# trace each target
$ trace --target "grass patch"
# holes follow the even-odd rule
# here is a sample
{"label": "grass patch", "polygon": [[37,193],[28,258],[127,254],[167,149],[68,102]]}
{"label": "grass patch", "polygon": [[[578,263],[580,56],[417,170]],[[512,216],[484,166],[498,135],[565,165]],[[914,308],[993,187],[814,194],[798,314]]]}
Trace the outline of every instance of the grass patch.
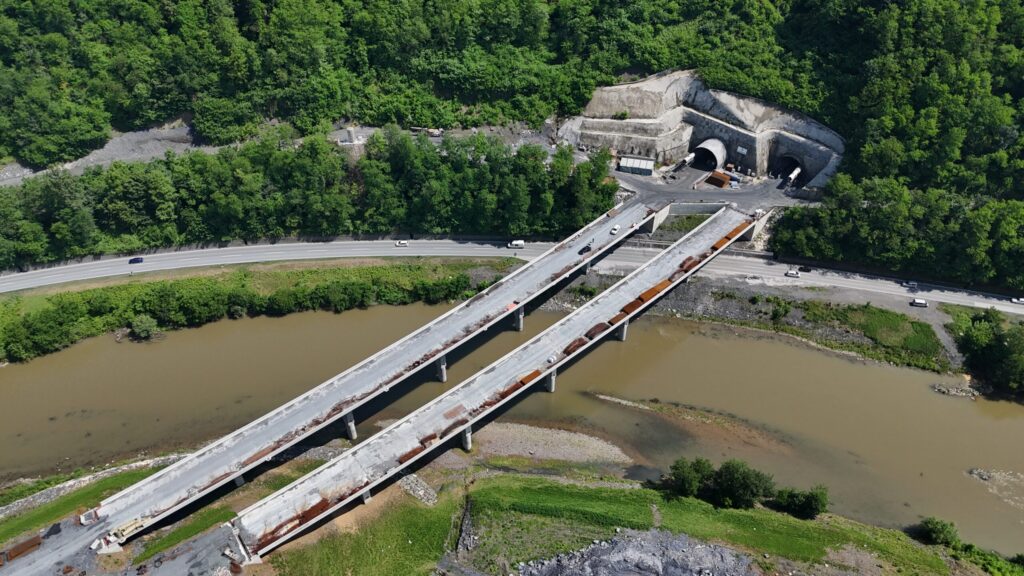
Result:
{"label": "grass patch", "polygon": [[540,558],[548,558],[585,547],[597,539],[606,539],[614,535],[614,529],[606,526],[596,526],[585,522],[507,511],[498,513],[490,510],[477,511],[474,507],[473,516],[474,533],[481,539],[470,554],[469,561],[474,568],[488,574],[513,574],[518,563]]}
{"label": "grass patch", "polygon": [[80,469],[66,474],[61,474],[50,476],[25,483],[16,484],[0,490],[0,506],[4,506],[65,482],[80,477],[85,474],[85,471]]}
{"label": "grass patch", "polygon": [[929,324],[911,319],[907,315],[875,307],[868,304],[861,306],[840,306],[818,301],[806,301],[794,304],[803,310],[805,319],[812,322],[842,326],[859,332],[874,342],[883,354],[883,359],[899,364],[908,365],[939,371],[949,370],[949,365],[943,354],[943,346]]}
{"label": "grass patch", "polygon": [[584,463],[553,459],[540,459],[518,456],[491,456],[482,461],[485,467],[507,471],[544,475],[559,476],[581,480],[591,480],[622,481],[614,472],[617,468],[595,463]]}
{"label": "grass patch", "polygon": [[807,562],[822,561],[830,550],[850,545],[873,552],[899,572],[910,574],[948,574],[948,569],[942,559],[931,550],[914,542],[902,532],[863,525],[843,518],[827,516],[809,522],[766,509],[740,510],[716,509],[709,504],[695,499],[664,500],[658,492],[646,489],[590,488],[561,484],[540,479],[506,476],[477,481],[472,493],[473,513],[486,526],[500,526],[502,530],[489,531],[482,540],[480,550],[494,550],[492,558],[477,558],[478,566],[497,566],[503,562],[514,562],[565,551],[559,542],[549,542],[553,534],[580,534],[583,544],[617,526],[644,529],[652,526],[651,504],[656,504],[661,512],[663,528],[702,539],[718,541],[752,551]]}
{"label": "grass patch", "polygon": [[704,222],[711,216],[707,214],[691,214],[689,215],[682,215],[669,217],[666,221],[659,226],[659,231],[686,233],[691,231]]}
{"label": "grass patch", "polygon": [[358,574],[362,576],[423,575],[432,574],[438,561],[457,536],[460,503],[452,494],[441,498],[434,507],[427,507],[409,498],[403,498],[400,503],[389,508],[376,520],[363,527],[356,533],[332,534],[307,547],[273,556],[270,561],[280,576],[332,576]]}
{"label": "grass patch", "polygon": [[269,489],[273,492],[280,490],[323,465],[327,461],[318,459],[301,460],[294,465],[269,473],[266,478],[260,480],[260,484],[264,487]]}
{"label": "grass patch", "polygon": [[89,485],[21,514],[0,521],[0,542],[5,542],[27,532],[45,527],[73,513],[86,510],[95,506],[105,498],[155,473],[159,468],[127,471],[97,481]]}
{"label": "grass patch", "polygon": [[159,553],[168,550],[214,526],[224,523],[235,517],[235,513],[231,509],[222,507],[205,508],[194,514],[187,522],[163,536],[146,542],[142,552],[134,561],[137,565],[144,562]]}

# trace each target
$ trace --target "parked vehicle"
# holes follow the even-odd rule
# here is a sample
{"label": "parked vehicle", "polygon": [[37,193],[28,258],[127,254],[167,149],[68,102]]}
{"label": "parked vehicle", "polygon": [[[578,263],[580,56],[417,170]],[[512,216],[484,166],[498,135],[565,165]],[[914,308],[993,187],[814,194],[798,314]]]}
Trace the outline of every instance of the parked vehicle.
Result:
{"label": "parked vehicle", "polygon": [[796,278],[800,278],[801,276],[800,272],[798,270],[794,269],[790,269],[785,272],[785,276],[787,277]]}
{"label": "parked vehicle", "polygon": [[812,271],[812,267],[811,269],[810,267],[805,265],[806,266],[799,266],[797,270],[802,273],[808,273]]}
{"label": "parked vehicle", "polygon": [[396,247],[408,247],[410,243],[406,240],[398,240],[394,243]]}
{"label": "parked vehicle", "polygon": [[591,251],[592,249],[591,245],[589,244],[588,244],[584,246],[578,251],[579,256],[587,253]]}
{"label": "parked vehicle", "polygon": [[916,307],[928,307],[929,304],[926,300],[918,298],[914,298],[916,299],[911,300],[910,305]]}
{"label": "parked vehicle", "polygon": [[610,235],[615,235],[620,231],[621,227],[621,226],[617,224],[613,226],[613,227],[610,231]]}
{"label": "parked vehicle", "polygon": [[129,259],[128,264],[140,264],[144,262],[144,258],[142,257],[133,257]]}
{"label": "parked vehicle", "polygon": [[513,240],[507,244],[507,248],[514,249],[520,249],[525,247],[525,240]]}

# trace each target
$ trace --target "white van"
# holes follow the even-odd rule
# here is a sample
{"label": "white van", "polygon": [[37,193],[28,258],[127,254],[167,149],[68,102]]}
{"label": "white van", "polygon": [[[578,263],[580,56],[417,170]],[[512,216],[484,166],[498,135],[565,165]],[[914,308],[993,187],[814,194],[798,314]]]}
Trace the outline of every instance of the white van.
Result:
{"label": "white van", "polygon": [[513,240],[507,244],[507,247],[511,249],[518,249],[525,248],[525,240]]}
{"label": "white van", "polygon": [[914,298],[910,303],[911,306],[918,307],[928,307],[928,303],[926,300],[918,298]]}

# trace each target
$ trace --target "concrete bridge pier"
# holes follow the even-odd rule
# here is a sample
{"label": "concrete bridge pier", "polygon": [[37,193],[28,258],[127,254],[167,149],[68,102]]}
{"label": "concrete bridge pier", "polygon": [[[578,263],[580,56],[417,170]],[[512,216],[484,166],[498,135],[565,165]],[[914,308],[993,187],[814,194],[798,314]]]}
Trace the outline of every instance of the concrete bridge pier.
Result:
{"label": "concrete bridge pier", "polygon": [[372,498],[372,495],[369,489],[368,489],[361,494],[362,501],[365,505],[366,504],[370,502]]}
{"label": "concrete bridge pier", "polygon": [[437,377],[440,382],[445,383],[447,380],[447,368],[446,355],[442,355],[437,361],[436,365],[437,367]]}
{"label": "concrete bridge pier", "polygon": [[626,339],[628,327],[628,320],[624,320],[618,328],[616,329],[615,334],[616,339],[620,341],[625,341]]}
{"label": "concrete bridge pier", "polygon": [[552,370],[545,378],[544,383],[544,387],[547,392],[551,393],[555,392],[556,388],[556,371]]}
{"label": "concrete bridge pier", "polygon": [[244,477],[241,474],[234,479],[234,483],[236,487],[240,487],[244,486],[246,482]]}
{"label": "concrete bridge pier", "polygon": [[472,431],[471,427],[467,427],[462,431],[461,436],[462,443],[464,451],[468,452],[472,450]]}
{"label": "concrete bridge pier", "polygon": [[522,306],[513,313],[513,324],[516,331],[522,332],[524,328],[525,314],[525,310]]}
{"label": "concrete bridge pier", "polygon": [[354,416],[350,413],[343,416],[343,421],[346,427],[346,431],[349,439],[352,440],[357,440],[357,433],[354,421]]}

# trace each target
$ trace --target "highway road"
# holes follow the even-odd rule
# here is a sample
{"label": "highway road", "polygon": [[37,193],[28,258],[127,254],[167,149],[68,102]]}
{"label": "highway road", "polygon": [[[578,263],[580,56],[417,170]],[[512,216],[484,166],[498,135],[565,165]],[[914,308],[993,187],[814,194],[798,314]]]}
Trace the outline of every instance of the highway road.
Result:
{"label": "highway road", "polygon": [[[7,273],[0,276],[0,293],[37,288],[70,282],[128,275],[129,270],[139,273],[214,266],[276,261],[326,259],[352,257],[427,257],[432,256],[455,257],[499,257],[514,256],[528,260],[536,257],[552,247],[555,243],[528,243],[524,249],[510,250],[503,245],[483,242],[461,242],[449,240],[411,240],[407,248],[397,248],[391,240],[341,241],[325,243],[305,243],[299,242],[179,251],[147,255],[143,264],[129,266],[127,257],[112,258],[40,269],[22,273]],[[782,276],[789,267],[771,260],[731,255],[726,253],[705,268],[710,274],[748,276],[754,280],[776,285],[836,287],[878,293],[979,307],[993,307],[1008,313],[1024,314],[1024,306],[1013,304],[1005,297],[975,291],[951,289],[922,283],[916,292],[909,290],[891,278],[818,269],[795,280]],[[598,265],[598,269],[615,269],[627,272],[649,259],[656,250],[622,247],[609,255]]]}

